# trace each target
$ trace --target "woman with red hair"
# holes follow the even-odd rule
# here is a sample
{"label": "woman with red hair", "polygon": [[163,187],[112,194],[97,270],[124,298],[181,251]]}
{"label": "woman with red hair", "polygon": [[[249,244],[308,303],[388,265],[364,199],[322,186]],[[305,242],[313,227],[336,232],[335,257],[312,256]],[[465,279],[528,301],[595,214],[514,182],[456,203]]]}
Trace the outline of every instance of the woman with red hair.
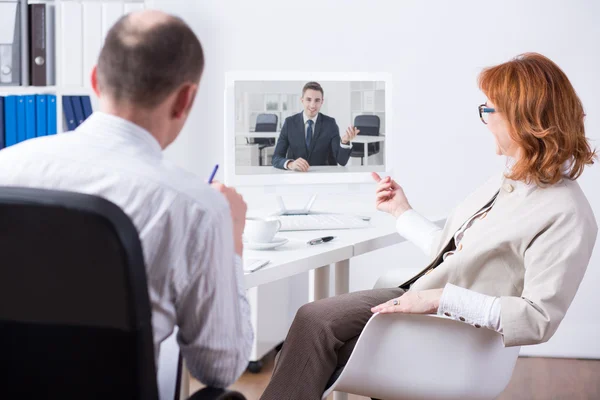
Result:
{"label": "woman with red hair", "polygon": [[520,346],[545,342],[554,334],[572,302],[589,262],[597,234],[597,224],[589,203],[576,181],[586,165],[591,165],[596,157],[585,136],[583,107],[574,89],[563,71],[553,62],[540,54],[526,53],[508,62],[483,70],[479,77],[479,86],[488,101],[478,107],[479,116],[495,138],[497,154],[507,156],[507,170],[491,178],[462,202],[448,218],[442,230],[412,209],[401,187],[389,177],[372,176],[377,182],[376,207],[396,217],[398,232],[430,255],[430,264],[414,277],[396,287],[363,291],[329,298],[305,305],[298,312],[279,356],[272,379],[261,399],[318,399],[346,362],[361,331],[373,313],[437,313],[480,328],[492,329],[502,334],[505,346]]}

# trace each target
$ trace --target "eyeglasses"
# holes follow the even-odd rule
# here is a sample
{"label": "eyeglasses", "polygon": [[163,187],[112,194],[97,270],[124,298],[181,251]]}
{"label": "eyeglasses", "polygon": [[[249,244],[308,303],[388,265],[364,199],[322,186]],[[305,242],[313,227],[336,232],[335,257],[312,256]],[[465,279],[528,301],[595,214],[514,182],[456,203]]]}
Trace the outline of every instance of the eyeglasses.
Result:
{"label": "eyeglasses", "polygon": [[487,105],[486,104],[482,104],[478,106],[479,115],[481,120],[484,124],[487,124],[488,118],[490,113],[493,113],[497,111],[493,108],[487,107]]}

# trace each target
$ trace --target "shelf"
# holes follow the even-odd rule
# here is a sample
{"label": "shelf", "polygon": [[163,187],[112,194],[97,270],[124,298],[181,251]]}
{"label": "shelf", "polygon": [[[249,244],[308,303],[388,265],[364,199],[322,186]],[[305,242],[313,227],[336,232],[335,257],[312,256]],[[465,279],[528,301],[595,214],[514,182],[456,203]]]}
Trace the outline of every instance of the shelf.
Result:
{"label": "shelf", "polygon": [[[96,63],[106,32],[120,17],[126,13],[147,8],[147,3],[153,4],[153,0],[28,0],[28,4],[41,3],[52,7],[46,7],[47,16],[52,18],[46,21],[49,29],[46,33],[46,45],[54,43],[52,54],[54,63],[54,74],[57,84],[50,86],[0,86],[0,96],[17,95],[51,94],[56,96],[58,133],[66,131],[66,124],[63,113],[62,100],[63,96],[90,96],[93,110],[99,110],[99,101],[89,83],[89,77],[92,66]],[[77,39],[77,46],[68,46],[71,38]],[[88,46],[84,40],[91,40]],[[65,23],[68,19],[69,25]]]}
{"label": "shelf", "polygon": [[61,86],[57,91],[61,95],[84,95],[95,96],[95,93],[92,88],[87,87],[71,86]]}
{"label": "shelf", "polygon": [[57,92],[57,86],[0,86],[0,95],[4,96],[9,95],[37,94],[41,93],[52,92]]}

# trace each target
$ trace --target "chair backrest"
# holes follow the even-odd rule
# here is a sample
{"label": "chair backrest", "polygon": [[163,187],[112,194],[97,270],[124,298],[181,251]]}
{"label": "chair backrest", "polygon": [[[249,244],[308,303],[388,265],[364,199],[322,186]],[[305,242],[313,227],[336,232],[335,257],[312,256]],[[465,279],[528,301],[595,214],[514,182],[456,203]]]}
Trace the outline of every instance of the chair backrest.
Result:
{"label": "chair backrest", "polygon": [[380,120],[379,116],[375,115],[359,115],[355,117],[354,126],[358,128],[360,131],[359,135],[375,136],[379,136],[380,126]]}
{"label": "chair backrest", "polygon": [[[354,120],[354,126],[360,130],[358,135],[373,136],[379,136],[380,132],[380,118],[376,115],[357,115]],[[364,144],[360,143],[353,143],[352,155],[355,157],[362,157],[364,154]],[[368,145],[368,154],[377,154],[380,150],[380,143],[372,143]]]}
{"label": "chair backrest", "polygon": [[75,193],[34,189],[0,187],[0,331],[2,392],[7,398],[158,399],[150,309],[142,249],[137,231],[131,221],[118,206],[100,197]]}
{"label": "chair backrest", "polygon": [[[276,132],[278,123],[278,116],[275,114],[268,114],[264,113],[258,115],[255,128],[255,132]],[[269,146],[273,146],[275,143],[275,139],[269,138],[254,138],[254,143]]]}
{"label": "chair backrest", "polygon": [[360,336],[348,362],[337,380],[323,395],[323,400],[332,390],[389,400],[412,399],[495,399],[505,388],[509,382],[521,347],[504,348],[501,334],[482,328],[477,328],[448,318],[431,315],[393,314],[375,314],[369,321]]}

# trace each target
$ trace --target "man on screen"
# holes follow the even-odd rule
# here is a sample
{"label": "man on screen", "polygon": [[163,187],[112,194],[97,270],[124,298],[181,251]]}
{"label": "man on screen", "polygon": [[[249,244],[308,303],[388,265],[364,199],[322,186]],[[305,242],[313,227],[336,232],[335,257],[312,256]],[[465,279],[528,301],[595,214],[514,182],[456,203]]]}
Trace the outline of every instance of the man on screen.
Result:
{"label": "man on screen", "polygon": [[334,119],[319,112],[324,100],[324,94],[321,85],[316,82],[308,82],[303,88],[301,101],[304,107],[304,111],[285,119],[273,156],[273,167],[303,172],[308,172],[310,165],[346,165],[349,159],[352,148],[351,142],[360,131],[354,127],[349,127],[343,137],[340,137],[339,129]]}

